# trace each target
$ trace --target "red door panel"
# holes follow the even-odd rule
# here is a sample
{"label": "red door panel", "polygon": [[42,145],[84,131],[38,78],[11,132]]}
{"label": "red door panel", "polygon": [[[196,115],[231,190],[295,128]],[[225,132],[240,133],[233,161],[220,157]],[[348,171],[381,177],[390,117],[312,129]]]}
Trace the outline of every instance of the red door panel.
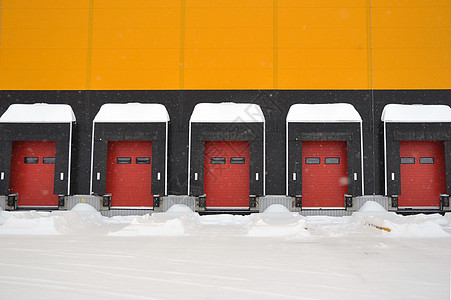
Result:
{"label": "red door panel", "polygon": [[344,141],[307,141],[302,143],[302,207],[344,207],[344,195],[348,193],[347,155],[347,143]]}
{"label": "red door panel", "polygon": [[443,142],[427,141],[400,141],[401,172],[401,195],[399,195],[399,207],[438,207],[440,204],[440,193],[446,193],[446,176],[444,152],[444,146]]}
{"label": "red door panel", "polygon": [[249,149],[249,142],[245,141],[205,141],[204,170],[204,192],[206,195],[206,204],[208,208],[237,208],[241,207],[245,208],[249,208],[249,174],[250,170],[249,165],[250,154]]}
{"label": "red door panel", "polygon": [[111,194],[111,205],[114,207],[153,207],[153,196],[151,190],[152,141],[108,141],[107,163],[106,192]]}
{"label": "red door panel", "polygon": [[18,206],[58,206],[58,195],[53,194],[54,189],[55,153],[56,141],[16,141],[12,143],[11,167],[10,188],[10,193],[18,193]]}

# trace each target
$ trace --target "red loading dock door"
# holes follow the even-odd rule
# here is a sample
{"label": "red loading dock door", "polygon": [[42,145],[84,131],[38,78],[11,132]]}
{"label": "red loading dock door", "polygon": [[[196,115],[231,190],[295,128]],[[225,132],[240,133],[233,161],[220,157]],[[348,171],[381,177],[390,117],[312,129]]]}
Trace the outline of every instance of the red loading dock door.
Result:
{"label": "red loading dock door", "polygon": [[446,192],[446,176],[444,152],[444,146],[443,142],[427,141],[400,141],[401,173],[401,195],[399,195],[399,207],[440,207],[440,194]]}
{"label": "red loading dock door", "polygon": [[53,195],[54,187],[55,155],[56,142],[52,141],[16,141],[12,143],[11,167],[10,188],[10,193],[18,193],[18,206],[38,206],[53,207],[58,206],[58,195]]}
{"label": "red loading dock door", "polygon": [[106,193],[111,194],[111,207],[153,207],[153,196],[151,191],[152,145],[152,141],[108,141],[107,164],[106,189]]}
{"label": "red loading dock door", "polygon": [[205,141],[204,170],[204,192],[206,195],[206,202],[207,208],[249,208],[250,153],[249,148],[249,142],[245,141]]}
{"label": "red loading dock door", "polygon": [[302,143],[302,207],[344,207],[344,195],[348,193],[347,153],[347,142],[343,141],[308,141]]}

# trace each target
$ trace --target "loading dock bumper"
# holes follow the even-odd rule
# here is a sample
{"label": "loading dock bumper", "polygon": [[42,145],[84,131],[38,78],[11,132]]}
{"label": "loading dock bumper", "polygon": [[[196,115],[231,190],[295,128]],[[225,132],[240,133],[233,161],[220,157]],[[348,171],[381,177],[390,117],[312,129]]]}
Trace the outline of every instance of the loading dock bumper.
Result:
{"label": "loading dock bumper", "polygon": [[110,210],[111,204],[111,194],[105,194],[100,198],[101,206],[100,204],[100,209],[101,211],[105,211]]}
{"label": "loading dock bumper", "polygon": [[6,199],[5,204],[5,210],[17,210],[18,200],[18,194],[16,193],[12,194],[9,194]]}
{"label": "loading dock bumper", "polygon": [[451,211],[450,203],[449,198],[450,196],[447,194],[440,194],[440,206],[441,210],[445,212],[450,211]]}

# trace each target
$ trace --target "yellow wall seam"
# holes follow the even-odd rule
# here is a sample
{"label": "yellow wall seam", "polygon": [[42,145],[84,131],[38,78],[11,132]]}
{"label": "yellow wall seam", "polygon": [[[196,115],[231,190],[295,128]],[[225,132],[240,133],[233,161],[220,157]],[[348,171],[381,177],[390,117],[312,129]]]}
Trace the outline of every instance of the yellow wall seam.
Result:
{"label": "yellow wall seam", "polygon": [[273,34],[273,46],[274,44],[273,51],[274,51],[273,56],[273,67],[274,71],[273,78],[273,88],[276,89],[278,88],[278,0],[274,0],[273,3],[273,27],[274,25]]}
{"label": "yellow wall seam", "polygon": [[367,30],[367,58],[368,84],[367,88],[372,90],[373,88],[373,56],[372,49],[373,47],[372,42],[373,44],[372,37],[372,4],[371,0],[367,0],[366,2],[367,22],[366,26]]}
{"label": "yellow wall seam", "polygon": [[180,89],[184,89],[184,84],[185,54],[185,19],[186,5],[185,0],[181,0],[180,25],[181,23],[180,32],[180,60],[179,73],[180,71],[179,78],[179,85]]}
{"label": "yellow wall seam", "polygon": [[93,19],[94,9],[93,4],[94,6],[94,0],[90,0],[89,3],[89,13],[88,34],[87,55],[87,64],[86,85],[86,89],[90,91],[91,85],[91,79],[92,59],[92,49],[93,29]]}

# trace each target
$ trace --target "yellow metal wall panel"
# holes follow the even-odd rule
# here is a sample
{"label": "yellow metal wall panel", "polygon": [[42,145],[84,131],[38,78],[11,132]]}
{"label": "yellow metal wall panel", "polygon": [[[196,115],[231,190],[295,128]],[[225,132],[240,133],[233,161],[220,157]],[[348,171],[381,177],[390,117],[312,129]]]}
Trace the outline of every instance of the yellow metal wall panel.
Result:
{"label": "yellow metal wall panel", "polygon": [[54,0],[34,1],[10,1],[6,0],[2,2],[1,15],[1,31],[0,42],[1,46],[0,65],[0,89],[86,89],[86,74],[89,1],[58,1]]}
{"label": "yellow metal wall panel", "polygon": [[380,27],[378,28],[373,28],[373,44],[375,48],[447,48],[451,47],[451,27],[428,28],[422,27]]}
{"label": "yellow metal wall panel", "polygon": [[451,1],[432,0],[424,1],[396,1],[376,0],[372,9],[373,77],[374,83],[373,88],[378,89],[439,89],[451,87]]}
{"label": "yellow metal wall panel", "polygon": [[353,89],[357,86],[365,86],[367,83],[367,68],[357,69],[331,69],[333,68],[325,69],[291,69],[279,68],[279,87],[282,89],[293,89],[294,86],[297,89]]}
{"label": "yellow metal wall panel", "polygon": [[179,41],[180,32],[179,28],[154,29],[142,28],[107,29],[101,28],[93,29],[93,33],[92,49],[99,49],[112,48],[117,49],[121,48],[128,49],[150,49],[148,48],[157,49],[179,49],[180,45],[180,39]]}
{"label": "yellow metal wall panel", "polygon": [[360,69],[365,69],[367,61],[367,56],[366,49],[334,49],[334,51],[330,51],[329,49],[279,49],[279,65],[286,69],[303,69],[303,72],[307,73],[311,70],[318,69],[329,69],[333,68],[338,69],[355,69],[355,66],[360,66]]}
{"label": "yellow metal wall panel", "polygon": [[181,12],[180,1],[169,0],[165,1],[136,1],[103,1],[95,2],[93,13],[89,89],[171,89],[179,88],[180,68],[180,56]]}
{"label": "yellow metal wall panel", "polygon": [[21,28],[40,29],[55,29],[60,28],[73,29],[88,28],[88,9],[66,9],[62,8],[46,9],[40,8],[38,9],[2,9],[2,28],[13,28],[17,29]]}
{"label": "yellow metal wall panel", "polygon": [[93,4],[94,9],[101,8],[129,9],[143,8],[147,9],[152,8],[180,8],[180,0],[166,0],[162,1],[148,0],[95,0]]}
{"label": "yellow metal wall panel", "polygon": [[273,38],[274,34],[272,2],[268,1],[261,2],[255,1],[213,1],[208,4],[204,1],[186,1],[183,59],[184,63],[183,80],[183,89],[235,89],[272,88],[274,80],[273,76],[274,68],[273,62],[274,58],[274,49]]}
{"label": "yellow metal wall panel", "polygon": [[[451,0],[182,0],[163,0],[159,1],[135,0],[4,0],[1,7],[0,56],[0,88],[5,89],[79,89],[269,89],[273,88],[288,89],[369,89],[402,88],[419,89],[451,88]],[[61,76],[64,70],[71,76]]]}
{"label": "yellow metal wall panel", "polygon": [[[366,23],[366,18],[365,7],[279,7],[278,11],[279,15],[278,19],[279,27],[297,28],[320,27],[326,28],[343,27],[365,27]],[[363,0],[358,2],[364,2]]]}
{"label": "yellow metal wall panel", "polygon": [[366,7],[365,1],[353,0],[279,0],[279,7],[304,7],[302,8],[308,7],[312,7],[310,8],[317,7],[337,8],[348,7]]}
{"label": "yellow metal wall panel", "polygon": [[372,7],[377,7],[375,8],[384,7],[435,7],[439,6],[442,7],[451,6],[451,2],[448,0],[395,0],[397,1],[389,0],[372,0],[371,3]]}
{"label": "yellow metal wall panel", "polygon": [[112,9],[94,9],[93,28],[115,29],[138,28],[147,28],[151,29],[160,28],[167,28],[180,27],[180,8],[163,8],[141,9],[129,9],[125,6],[124,8]]}
{"label": "yellow metal wall panel", "polygon": [[195,5],[196,1],[187,1],[186,14],[186,28],[230,28],[230,30],[237,32],[246,28],[260,28],[261,30],[272,29],[273,27],[273,7],[260,7],[258,4],[254,7],[202,7]]}
{"label": "yellow metal wall panel", "polygon": [[12,70],[16,69],[17,70],[45,69],[50,70],[58,69],[62,70],[67,69],[82,69],[86,70],[86,64],[87,55],[86,51],[81,51],[77,49],[6,49],[2,50],[1,60],[0,62],[3,71]]}
{"label": "yellow metal wall panel", "polygon": [[61,49],[65,48],[76,49],[87,49],[87,29],[25,29],[3,28],[1,38],[2,49],[47,48],[54,48]]}
{"label": "yellow metal wall panel", "polygon": [[7,90],[83,90],[86,86],[86,69],[28,69],[26,70],[16,69],[15,69],[0,72],[0,89]]}
{"label": "yellow metal wall panel", "polygon": [[9,9],[13,8],[18,9],[43,9],[50,8],[48,9],[63,8],[67,9],[80,8],[84,8],[89,7],[89,0],[2,0],[2,7],[5,9]]}
{"label": "yellow metal wall panel", "polygon": [[366,1],[299,1],[279,0],[278,19],[278,88],[285,89],[361,89],[370,88],[368,65],[369,54],[368,47],[368,35],[366,8]]}
{"label": "yellow metal wall panel", "polygon": [[179,50],[177,49],[101,49],[92,49],[92,69],[103,70],[115,70],[113,69],[123,70],[130,73],[130,76],[133,76],[133,69],[148,69],[178,68]]}
{"label": "yellow metal wall panel", "polygon": [[[402,72],[407,76],[409,72],[408,69],[451,69],[451,55],[450,48],[431,48],[427,49],[421,48],[412,48],[408,49],[400,48],[383,48],[379,49],[374,49],[373,60],[375,66],[379,69],[390,69],[394,70],[399,69],[398,72]],[[451,78],[444,78],[449,80],[451,79]]]}
{"label": "yellow metal wall panel", "polygon": [[93,69],[91,73],[91,89],[96,90],[112,89],[119,90],[142,90],[151,88],[154,89],[178,89],[179,68],[171,69],[143,69],[133,68],[128,70],[118,69],[109,69],[105,70]]}
{"label": "yellow metal wall panel", "polygon": [[273,80],[273,69],[216,69],[205,69],[201,70],[197,69],[187,69],[185,71],[185,86],[188,90],[191,87],[198,89],[218,89],[219,86],[223,89],[259,89],[263,86],[272,86]]}
{"label": "yellow metal wall panel", "polygon": [[185,49],[219,49],[223,48],[227,49],[234,48],[273,48],[269,44],[268,38],[272,33],[272,29],[262,30],[259,28],[246,28],[246,30],[240,30],[238,34],[236,30],[228,28],[190,28],[185,30]]}
{"label": "yellow metal wall panel", "polygon": [[447,27],[451,26],[451,16],[450,14],[451,6],[416,6],[418,7],[410,6],[404,7],[376,7],[372,9],[373,26],[376,27]]}
{"label": "yellow metal wall panel", "polygon": [[306,27],[304,28],[289,27],[285,28],[279,28],[278,41],[279,51],[284,48],[322,48],[320,49],[343,48],[358,49],[367,47],[367,31],[365,27],[346,28],[340,27]]}
{"label": "yellow metal wall panel", "polygon": [[377,85],[374,89],[450,89],[451,87],[449,82],[451,77],[451,69],[430,69],[432,68],[424,69],[417,68],[411,69],[383,69],[379,68],[374,70],[374,78],[377,79]]}
{"label": "yellow metal wall panel", "polygon": [[250,8],[261,7],[259,8],[267,7],[272,8],[274,1],[272,0],[187,0],[186,3],[187,7],[194,8]]}

